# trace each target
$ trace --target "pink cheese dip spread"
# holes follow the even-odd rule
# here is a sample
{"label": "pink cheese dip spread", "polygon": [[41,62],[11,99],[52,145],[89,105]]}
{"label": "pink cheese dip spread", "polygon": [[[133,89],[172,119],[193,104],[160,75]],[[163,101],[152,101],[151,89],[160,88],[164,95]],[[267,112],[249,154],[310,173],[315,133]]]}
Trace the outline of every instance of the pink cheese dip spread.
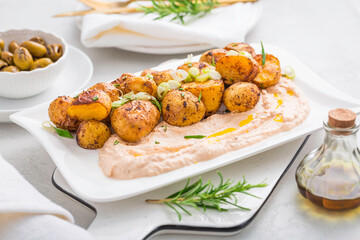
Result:
{"label": "pink cheese dip spread", "polygon": [[[290,79],[282,78],[278,84],[261,91],[262,95],[255,108],[247,112],[237,113],[215,114],[195,124],[184,127],[171,126],[165,122],[160,122],[150,135],[137,144],[129,144],[123,141],[115,134],[110,137],[100,151],[99,164],[103,172],[106,176],[118,179],[129,179],[152,176],[177,169],[185,166],[212,159],[227,152],[237,150],[258,142],[281,132],[287,131],[302,123],[309,115],[310,107],[305,97]],[[204,135],[208,137],[200,139],[183,139],[188,135]],[[118,145],[113,143],[118,140]]]}

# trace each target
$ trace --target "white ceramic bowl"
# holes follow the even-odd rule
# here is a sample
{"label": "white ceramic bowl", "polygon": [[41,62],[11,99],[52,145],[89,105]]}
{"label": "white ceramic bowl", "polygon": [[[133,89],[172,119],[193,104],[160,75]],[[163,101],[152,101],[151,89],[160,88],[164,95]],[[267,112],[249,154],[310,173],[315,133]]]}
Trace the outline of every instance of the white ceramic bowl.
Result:
{"label": "white ceramic bowl", "polygon": [[39,30],[23,29],[19,30],[9,30],[5,32],[0,32],[0,38],[4,40],[5,44],[4,50],[8,50],[8,44],[12,41],[18,42],[19,44],[36,36],[42,37],[48,44],[61,44],[63,47],[63,55],[55,62],[44,68],[36,69],[32,71],[21,71],[16,73],[0,72],[0,97],[11,98],[24,98],[36,95],[44,91],[52,85],[57,79],[64,68],[68,53],[68,46],[64,39],[53,34],[44,32]]}

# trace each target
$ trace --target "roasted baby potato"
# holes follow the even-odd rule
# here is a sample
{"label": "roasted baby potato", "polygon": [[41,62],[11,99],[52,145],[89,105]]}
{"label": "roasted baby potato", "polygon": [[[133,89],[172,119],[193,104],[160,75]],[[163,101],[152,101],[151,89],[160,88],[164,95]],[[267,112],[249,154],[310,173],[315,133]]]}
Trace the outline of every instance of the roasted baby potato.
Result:
{"label": "roasted baby potato", "polygon": [[106,118],[109,114],[111,110],[111,99],[107,93],[101,90],[92,90],[88,91],[85,91],[79,94],[69,107],[67,111],[70,117],[76,118],[82,121],[93,120],[101,121]]}
{"label": "roasted baby potato", "polygon": [[160,113],[156,106],[149,101],[136,100],[129,102],[118,108],[114,110],[111,116],[111,122],[112,126],[117,134],[125,141],[130,142],[137,142],[149,134],[154,128],[157,124],[160,118]]}
{"label": "roasted baby potato", "polygon": [[223,100],[224,104],[227,108],[229,110],[232,112],[242,112],[247,111],[253,109],[259,100],[261,95],[260,90],[255,84],[246,82],[240,82],[230,86],[230,87],[225,90]]}
{"label": "roasted baby potato", "polygon": [[200,71],[205,68],[214,69],[216,68],[212,66],[205,62],[193,62],[191,63],[187,63],[179,66],[177,69],[181,69],[186,71],[187,73],[191,67],[195,67],[199,69],[199,71]]}
{"label": "roasted baby potato", "polygon": [[258,54],[260,55],[256,55],[254,59],[257,61],[260,68],[260,72],[257,75],[253,80],[253,84],[254,82],[258,87],[262,89],[275,85],[279,82],[281,75],[281,69],[279,59],[274,56],[270,54],[266,54],[265,63],[264,67],[263,65],[262,67],[262,55]]}
{"label": "roasted baby potato", "polygon": [[125,74],[124,73],[121,77],[113,81],[112,83],[115,86],[124,94],[131,92],[134,92],[135,94],[139,92],[146,92],[153,96],[155,96],[157,91],[157,86],[154,80],[151,79],[143,76],[139,77],[131,75]]}
{"label": "roasted baby potato", "polygon": [[209,81],[201,82],[194,82],[184,83],[181,87],[185,90],[190,92],[196,96],[198,98],[201,92],[201,101],[204,103],[206,110],[205,116],[209,116],[213,114],[220,108],[223,96],[224,90],[224,84],[222,80],[207,80]]}
{"label": "roasted baby potato", "polygon": [[95,90],[101,90],[107,93],[109,96],[112,102],[119,100],[120,93],[119,91],[113,84],[105,82],[100,82],[89,88],[88,91]]}
{"label": "roasted baby potato", "polygon": [[213,49],[208,51],[207,51],[202,54],[199,61],[201,62],[205,62],[213,66],[215,66],[218,61],[221,57],[225,56],[228,51],[224,49]]}
{"label": "roasted baby potato", "polygon": [[169,69],[168,70],[158,71],[150,69],[145,69],[141,74],[141,76],[147,76],[145,75],[149,74],[153,76],[153,80],[155,81],[157,85],[161,84],[163,82],[168,82],[168,81],[173,79],[171,75],[171,71],[174,71]]}
{"label": "roasted baby potato", "polygon": [[216,65],[216,69],[221,75],[225,83],[229,85],[239,82],[249,82],[253,80],[257,74],[259,70],[258,64],[255,60],[241,55],[236,56],[225,56],[219,59]]}
{"label": "roasted baby potato", "polygon": [[111,135],[111,133],[109,127],[105,124],[101,122],[94,120],[90,120],[88,121],[83,121],[79,126],[76,133],[76,139],[79,146],[86,149],[95,149],[102,148],[105,143],[107,140]]}
{"label": "roasted baby potato", "polygon": [[77,118],[73,117],[70,117],[67,112],[67,110],[73,101],[73,97],[63,96],[59,96],[59,97],[52,101],[49,106],[48,110],[48,114],[51,122],[55,124],[56,127],[67,130],[74,131],[78,128],[80,122]]}
{"label": "roasted baby potato", "polygon": [[163,120],[171,125],[180,126],[185,126],[193,124],[198,122],[202,120],[205,115],[206,110],[204,105],[202,101],[198,101],[200,99],[190,92],[188,91],[172,90],[166,94],[162,102]]}
{"label": "roasted baby potato", "polygon": [[255,58],[256,54],[255,49],[250,46],[249,44],[243,43],[230,43],[224,47],[224,49],[230,51],[228,50],[233,50],[239,52],[241,51],[245,51],[251,54],[253,58],[254,56]]}

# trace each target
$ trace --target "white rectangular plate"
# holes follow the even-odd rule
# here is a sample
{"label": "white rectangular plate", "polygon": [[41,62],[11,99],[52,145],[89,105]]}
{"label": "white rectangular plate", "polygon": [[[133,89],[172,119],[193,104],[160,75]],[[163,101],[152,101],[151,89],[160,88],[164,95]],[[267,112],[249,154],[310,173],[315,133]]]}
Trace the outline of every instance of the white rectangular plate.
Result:
{"label": "white rectangular plate", "polygon": [[[48,108],[49,102],[47,102],[11,115],[10,119],[14,122],[23,127],[39,139],[52,158],[61,173],[74,191],[84,199],[96,202],[108,202],[123,199],[156,189],[195,175],[203,173],[229,164],[238,161],[301,137],[318,129],[322,126],[322,121],[326,118],[328,110],[337,107],[351,108],[357,112],[360,111],[360,101],[350,97],[336,89],[320,78],[303,64],[290,54],[280,48],[270,45],[265,45],[266,52],[270,53],[278,57],[282,66],[291,65],[295,70],[297,75],[294,81],[298,87],[302,90],[308,99],[311,107],[311,112],[307,119],[299,126],[289,131],[281,133],[255,144],[239,150],[230,152],[216,158],[159,175],[158,176],[128,180],[117,180],[106,177],[102,172],[98,164],[98,150],[86,150],[79,147],[74,140],[62,138],[48,132],[41,128],[41,123],[48,118]],[[184,60],[177,60],[173,61],[169,61],[156,67],[155,69],[176,69],[179,65],[183,64]],[[251,44],[257,52],[261,52],[259,44]],[[195,57],[194,60],[199,59]]]}

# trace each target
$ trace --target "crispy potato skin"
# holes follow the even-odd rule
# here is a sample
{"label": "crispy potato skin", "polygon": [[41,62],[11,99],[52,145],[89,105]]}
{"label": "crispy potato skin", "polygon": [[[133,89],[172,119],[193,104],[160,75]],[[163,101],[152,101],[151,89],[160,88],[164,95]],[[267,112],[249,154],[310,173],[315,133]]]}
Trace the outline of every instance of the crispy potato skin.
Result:
{"label": "crispy potato skin", "polygon": [[265,64],[266,65],[262,66],[262,55],[260,54],[256,55],[254,59],[257,61],[260,68],[260,72],[257,75],[253,80],[253,84],[254,82],[259,88],[263,89],[277,84],[279,81],[281,77],[281,69],[279,59],[274,56],[270,54],[266,54]]}
{"label": "crispy potato skin", "polygon": [[198,98],[189,91],[172,90],[166,94],[162,102],[163,120],[171,125],[178,126],[187,126],[198,122],[202,120],[205,115],[206,110],[204,105],[202,101],[199,102]]}
{"label": "crispy potato skin", "polygon": [[73,98],[68,96],[59,96],[59,97],[52,101],[49,106],[48,110],[48,114],[51,122],[55,124],[56,127],[67,130],[74,131],[78,128],[80,122],[77,118],[73,118],[68,115],[67,110],[73,101]]}
{"label": "crispy potato skin", "polygon": [[207,51],[202,54],[199,61],[201,62],[205,62],[211,65],[216,64],[221,57],[225,56],[228,51],[224,49],[212,49]]}
{"label": "crispy potato skin", "polygon": [[111,116],[111,122],[112,126],[117,134],[125,141],[134,143],[139,141],[149,134],[152,133],[151,132],[157,124],[160,118],[160,113],[156,106],[149,101],[134,100],[114,110]]}
{"label": "crispy potato skin", "polygon": [[224,47],[224,49],[229,51],[230,50],[234,50],[238,52],[243,51],[245,51],[251,54],[253,58],[254,56],[255,58],[256,54],[255,49],[250,46],[249,44],[243,43],[230,43]]}
{"label": "crispy potato skin", "polygon": [[78,95],[78,96],[72,103],[67,110],[70,117],[75,117],[81,121],[94,120],[100,121],[105,119],[109,114],[111,110],[111,100],[108,94],[101,90],[92,90],[90,91],[85,91]]}
{"label": "crispy potato skin", "polygon": [[187,73],[191,67],[195,67],[199,69],[200,71],[205,68],[215,69],[216,68],[212,66],[205,62],[192,62],[191,64],[187,63],[187,64],[180,65],[177,69],[181,69],[186,71]]}
{"label": "crispy potato skin", "polygon": [[161,84],[163,82],[168,82],[168,81],[173,79],[170,72],[174,70],[168,69],[169,70],[158,71],[150,69],[145,69],[141,74],[141,76],[147,76],[145,75],[149,74],[153,76],[153,80],[155,81],[157,85]]}
{"label": "crispy potato skin", "polygon": [[249,82],[253,80],[258,73],[259,69],[258,65],[256,61],[250,58],[244,56],[238,55],[240,56],[224,56],[218,61],[216,65],[216,69],[221,75],[224,81],[224,83],[230,85],[239,82]]}
{"label": "crispy potato skin", "polygon": [[118,89],[112,84],[107,82],[100,82],[89,88],[87,91],[96,90],[101,90],[107,93],[109,96],[112,102],[119,100],[120,93]]}
{"label": "crispy potato skin", "polygon": [[247,111],[253,109],[256,105],[260,98],[261,94],[260,90],[255,84],[246,82],[240,82],[230,86],[230,87],[225,90],[224,95],[224,99],[223,97],[224,104],[227,108],[229,110],[232,112],[242,112]]}
{"label": "crispy potato skin", "polygon": [[111,135],[110,129],[104,123],[94,120],[90,120],[88,121],[83,121],[79,126],[76,133],[76,139],[79,146],[86,149],[97,149],[102,148],[105,143],[107,140]]}
{"label": "crispy potato skin", "polygon": [[206,110],[205,116],[209,116],[217,112],[221,105],[222,100],[224,91],[224,84],[222,80],[207,80],[209,81],[201,82],[194,82],[184,83],[182,86],[183,89],[190,92],[198,98],[201,92],[201,101],[204,103]]}
{"label": "crispy potato skin", "polygon": [[157,95],[156,94],[157,88],[155,81],[146,77],[142,76],[141,77],[133,76],[127,74],[123,74],[121,77],[113,81],[112,84],[116,84],[118,89],[124,94],[131,92],[134,92],[135,94],[139,92],[146,92],[153,96]]}

